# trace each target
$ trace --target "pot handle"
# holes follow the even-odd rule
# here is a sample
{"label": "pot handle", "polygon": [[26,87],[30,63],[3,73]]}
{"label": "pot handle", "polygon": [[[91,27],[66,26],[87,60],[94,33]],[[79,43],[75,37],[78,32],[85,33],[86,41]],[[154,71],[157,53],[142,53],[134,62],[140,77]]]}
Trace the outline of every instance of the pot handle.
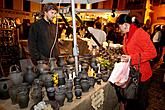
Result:
{"label": "pot handle", "polygon": [[10,72],[11,74],[13,69],[15,66],[15,68],[17,72],[20,72],[19,67],[19,66],[15,64],[15,65],[10,66],[9,74]]}

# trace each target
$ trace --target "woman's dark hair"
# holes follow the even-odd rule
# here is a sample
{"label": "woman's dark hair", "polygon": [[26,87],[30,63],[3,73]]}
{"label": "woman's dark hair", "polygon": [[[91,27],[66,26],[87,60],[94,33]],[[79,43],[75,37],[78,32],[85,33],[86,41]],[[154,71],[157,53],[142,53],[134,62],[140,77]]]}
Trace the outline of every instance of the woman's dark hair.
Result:
{"label": "woman's dark hair", "polygon": [[116,22],[118,25],[126,23],[133,24],[131,23],[135,24],[139,29],[141,26],[138,20],[134,17],[132,17],[126,14],[122,14],[117,18]]}
{"label": "woman's dark hair", "polygon": [[53,3],[49,3],[45,4],[43,8],[43,12],[48,12],[50,10],[54,10],[58,11],[57,5]]}

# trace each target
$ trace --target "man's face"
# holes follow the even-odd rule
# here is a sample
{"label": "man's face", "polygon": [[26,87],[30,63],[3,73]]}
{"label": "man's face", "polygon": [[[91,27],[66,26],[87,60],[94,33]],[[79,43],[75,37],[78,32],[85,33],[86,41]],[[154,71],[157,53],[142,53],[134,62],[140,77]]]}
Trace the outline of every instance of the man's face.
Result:
{"label": "man's face", "polygon": [[56,14],[56,10],[50,10],[47,12],[45,12],[45,17],[48,21],[52,21]]}

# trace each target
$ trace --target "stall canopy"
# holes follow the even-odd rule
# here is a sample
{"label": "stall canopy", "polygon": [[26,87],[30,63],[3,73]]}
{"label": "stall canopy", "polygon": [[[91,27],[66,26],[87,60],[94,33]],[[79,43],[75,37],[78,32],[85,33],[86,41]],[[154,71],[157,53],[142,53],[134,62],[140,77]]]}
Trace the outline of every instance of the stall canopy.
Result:
{"label": "stall canopy", "polygon": [[[71,3],[71,0],[28,0],[31,1],[40,3],[44,3],[42,4],[47,3],[51,3],[49,2],[54,3]],[[105,1],[107,0],[74,0],[74,3],[87,4],[95,3]]]}
{"label": "stall canopy", "polygon": [[77,76],[78,74],[78,53],[79,55],[77,43],[76,30],[76,22],[75,18],[76,20],[75,13],[75,3],[86,4],[96,3],[98,2],[107,1],[105,0],[29,0],[32,1],[44,4],[47,3],[60,3],[58,4],[63,3],[71,3],[71,7],[72,11],[71,10],[72,14],[72,18],[73,32],[73,54],[75,58],[75,70]]}

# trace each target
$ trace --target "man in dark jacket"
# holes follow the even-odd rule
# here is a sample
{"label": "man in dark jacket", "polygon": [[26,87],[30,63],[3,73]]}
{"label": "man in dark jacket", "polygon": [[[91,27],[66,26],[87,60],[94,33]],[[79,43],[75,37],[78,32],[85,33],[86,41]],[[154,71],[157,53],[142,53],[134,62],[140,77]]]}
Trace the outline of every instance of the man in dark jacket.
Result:
{"label": "man in dark jacket", "polygon": [[46,60],[51,57],[55,57],[57,60],[59,53],[57,46],[57,38],[56,25],[52,22],[54,17],[55,17],[56,13],[58,10],[56,5],[52,3],[47,3],[49,4],[45,4],[43,8],[43,18],[39,20],[32,24],[32,25],[29,31],[28,43],[29,51],[30,52],[33,63],[36,64],[36,61],[41,60]]}

